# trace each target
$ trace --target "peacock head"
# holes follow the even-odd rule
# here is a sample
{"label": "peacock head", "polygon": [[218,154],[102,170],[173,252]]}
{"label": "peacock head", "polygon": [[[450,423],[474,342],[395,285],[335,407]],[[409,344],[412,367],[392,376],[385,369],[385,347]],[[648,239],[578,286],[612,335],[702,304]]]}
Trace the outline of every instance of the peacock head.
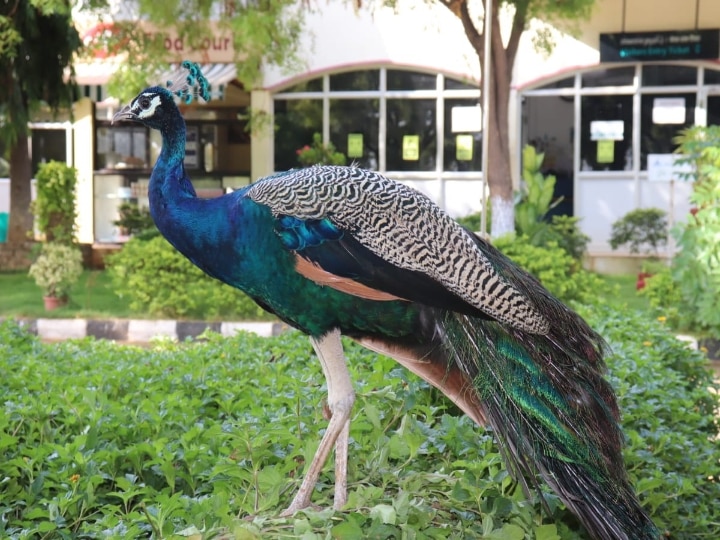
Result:
{"label": "peacock head", "polygon": [[166,83],[166,87],[156,86],[147,88],[141,92],[126,106],[117,112],[113,117],[112,122],[121,121],[130,121],[142,123],[151,128],[160,130],[169,125],[170,120],[177,117],[178,110],[176,102],[178,98],[186,105],[200,99],[208,102],[210,98],[210,87],[209,83],[202,73],[200,66],[196,63],[185,61],[181,65],[181,72]]}

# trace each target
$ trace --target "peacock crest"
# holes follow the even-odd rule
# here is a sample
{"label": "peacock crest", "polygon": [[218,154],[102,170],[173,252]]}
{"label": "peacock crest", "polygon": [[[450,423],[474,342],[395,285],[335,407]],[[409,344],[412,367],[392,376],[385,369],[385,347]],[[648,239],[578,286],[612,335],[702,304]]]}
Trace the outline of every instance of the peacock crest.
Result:
{"label": "peacock crest", "polygon": [[165,86],[173,95],[178,97],[186,105],[190,104],[194,101],[200,99],[204,101],[210,101],[211,95],[210,83],[203,74],[201,68],[197,63],[186,60],[180,64],[180,68],[174,76],[166,81]]}

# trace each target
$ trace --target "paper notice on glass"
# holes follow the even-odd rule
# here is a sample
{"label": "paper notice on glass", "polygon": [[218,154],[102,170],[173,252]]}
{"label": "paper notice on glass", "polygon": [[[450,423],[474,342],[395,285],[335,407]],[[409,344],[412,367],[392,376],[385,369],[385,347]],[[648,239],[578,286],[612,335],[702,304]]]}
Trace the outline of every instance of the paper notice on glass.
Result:
{"label": "paper notice on glass", "polygon": [[349,133],[347,136],[347,158],[361,158],[363,155],[363,133]]}
{"label": "paper notice on glass", "polygon": [[408,161],[416,161],[419,159],[420,147],[419,135],[403,135],[402,152],[402,156],[403,160]]}
{"label": "paper notice on glass", "polygon": [[472,161],[473,157],[473,152],[474,140],[472,135],[466,134],[456,135],[456,161]]}
{"label": "paper notice on glass", "polygon": [[591,140],[595,141],[604,140],[624,140],[624,121],[620,120],[597,120],[590,122],[590,130]]}
{"label": "paper notice on glass", "polygon": [[664,97],[662,98],[654,98],[653,102],[652,117],[653,124],[684,124],[686,116],[686,102],[685,98],[679,97]]}
{"label": "paper notice on glass", "polygon": [[482,131],[482,110],[479,104],[472,106],[455,106],[451,108],[451,130],[453,133],[464,132],[478,132]]}
{"label": "paper notice on glass", "polygon": [[614,162],[615,158],[614,154],[615,142],[614,140],[598,140],[597,143],[596,161],[600,164],[605,163],[610,163]]}

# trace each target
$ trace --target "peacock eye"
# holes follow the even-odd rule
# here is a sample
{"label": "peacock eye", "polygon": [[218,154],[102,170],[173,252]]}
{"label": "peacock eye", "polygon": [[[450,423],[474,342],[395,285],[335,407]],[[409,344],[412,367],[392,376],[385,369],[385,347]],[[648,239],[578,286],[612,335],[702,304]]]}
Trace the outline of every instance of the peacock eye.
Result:
{"label": "peacock eye", "polygon": [[151,103],[151,101],[148,97],[144,96],[142,96],[138,101],[138,103],[141,109],[146,110],[150,107]]}

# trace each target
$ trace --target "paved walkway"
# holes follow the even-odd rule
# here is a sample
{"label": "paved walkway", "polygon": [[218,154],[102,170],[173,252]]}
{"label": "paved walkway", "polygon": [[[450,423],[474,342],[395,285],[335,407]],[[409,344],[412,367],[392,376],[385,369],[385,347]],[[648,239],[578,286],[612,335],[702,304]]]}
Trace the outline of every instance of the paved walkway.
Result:
{"label": "paved walkway", "polygon": [[229,337],[239,331],[249,331],[265,337],[277,335],[285,329],[286,325],[276,322],[214,322],[192,321],[123,319],[33,319],[23,318],[16,320],[32,333],[45,340],[52,341],[76,338],[92,337],[132,343],[147,343],[157,337],[165,337],[180,341],[190,338],[194,339],[205,331],[210,330]]}

